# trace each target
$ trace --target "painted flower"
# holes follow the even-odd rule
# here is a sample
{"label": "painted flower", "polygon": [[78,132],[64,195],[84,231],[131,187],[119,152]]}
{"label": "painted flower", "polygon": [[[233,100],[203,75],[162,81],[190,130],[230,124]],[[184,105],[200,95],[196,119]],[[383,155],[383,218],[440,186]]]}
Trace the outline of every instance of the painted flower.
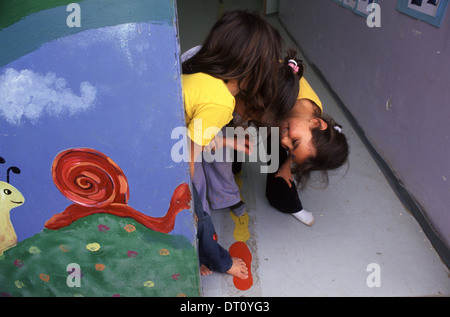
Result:
{"label": "painted flower", "polygon": [[155,286],[153,285],[155,285],[153,281],[148,281],[144,282],[143,286],[144,284],[144,286],[150,288]]}
{"label": "painted flower", "polygon": [[60,248],[62,252],[66,252],[70,251],[70,250],[69,246],[65,245],[60,245],[59,248]]}
{"label": "painted flower", "polygon": [[44,273],[41,273],[39,276],[40,279],[47,283],[50,279],[50,276]]}
{"label": "painted flower", "polygon": [[132,257],[133,258],[137,256],[139,254],[135,251],[130,250],[130,251],[127,252],[128,257]]}
{"label": "painted flower", "polygon": [[17,288],[21,288],[25,286],[25,285],[22,281],[18,280],[15,281],[15,285]]}
{"label": "painted flower", "polygon": [[100,248],[101,247],[100,244],[96,243],[91,243],[86,245],[86,249],[87,249],[93,252],[98,251]]}
{"label": "painted flower", "polygon": [[98,263],[95,265],[95,269],[98,271],[103,271],[105,269],[105,265],[100,263]]}
{"label": "painted flower", "polygon": [[28,251],[30,254],[34,254],[35,255],[40,253],[41,251],[38,247],[34,246],[31,246],[28,250]]}
{"label": "painted flower", "polygon": [[161,249],[159,252],[160,255],[165,256],[169,255],[169,251],[166,249]]}
{"label": "painted flower", "polygon": [[107,232],[110,228],[108,226],[101,224],[99,225],[98,226],[98,231],[103,232]]}
{"label": "painted flower", "polygon": [[136,227],[130,224],[127,224],[124,228],[126,231],[130,233],[136,230]]}

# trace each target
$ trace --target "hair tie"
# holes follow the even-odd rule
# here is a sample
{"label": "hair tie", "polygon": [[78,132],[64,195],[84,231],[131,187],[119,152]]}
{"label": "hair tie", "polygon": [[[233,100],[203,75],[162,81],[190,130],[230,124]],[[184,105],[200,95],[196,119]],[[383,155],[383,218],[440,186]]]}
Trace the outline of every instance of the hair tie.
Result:
{"label": "hair tie", "polygon": [[334,129],[340,133],[342,132],[342,130],[339,126],[335,125],[334,128]]}
{"label": "hair tie", "polygon": [[297,74],[299,70],[299,69],[298,65],[296,61],[292,59],[291,58],[288,62],[288,66],[290,66],[293,70],[295,74]]}

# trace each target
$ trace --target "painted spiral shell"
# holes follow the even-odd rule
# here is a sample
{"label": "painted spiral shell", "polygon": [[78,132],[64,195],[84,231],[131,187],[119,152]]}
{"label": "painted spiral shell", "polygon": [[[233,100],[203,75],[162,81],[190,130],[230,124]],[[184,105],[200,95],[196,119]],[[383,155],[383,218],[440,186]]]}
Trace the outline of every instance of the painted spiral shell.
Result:
{"label": "painted spiral shell", "polygon": [[129,191],[127,179],[123,172],[117,164],[108,157],[102,153],[92,149],[81,148],[71,149],[59,153],[53,162],[52,169],[53,180],[56,186],[65,197],[78,204],[89,207],[103,207],[115,203],[119,203],[126,204],[129,197]]}

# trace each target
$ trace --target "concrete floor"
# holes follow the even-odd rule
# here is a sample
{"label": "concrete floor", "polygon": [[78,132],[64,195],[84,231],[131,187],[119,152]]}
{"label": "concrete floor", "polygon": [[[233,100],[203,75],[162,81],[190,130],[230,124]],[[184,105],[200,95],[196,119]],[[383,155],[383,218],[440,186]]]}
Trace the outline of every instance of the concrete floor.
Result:
{"label": "concrete floor", "polygon": [[[254,284],[248,291],[240,291],[234,287],[231,276],[217,273],[201,278],[202,295],[210,297],[235,297],[239,296],[270,297],[345,296],[450,296],[450,275],[448,269],[434,249],[415,219],[399,200],[365,147],[341,111],[327,88],[311,67],[307,66],[305,76],[324,104],[325,111],[344,127],[343,131],[349,139],[351,152],[348,165],[331,173],[329,186],[324,189],[320,182],[312,182],[300,195],[304,208],[312,212],[315,218],[315,225],[308,227],[289,215],[282,214],[269,206],[265,196],[265,174],[259,173],[259,163],[244,163],[242,176],[243,184],[241,193],[249,209],[250,225],[250,238],[247,243],[253,255],[252,268]],[[181,47],[182,52],[201,43],[222,10],[243,9],[262,12],[263,0],[252,0],[242,1],[224,0],[222,7],[218,1],[204,0],[177,0]],[[235,225],[228,210],[213,211],[212,217],[221,244],[227,248],[235,241],[233,235]],[[281,32],[288,47],[296,46],[275,15],[265,17]],[[379,271],[379,287],[370,287],[371,277]],[[374,265],[380,270],[374,270],[370,265]]]}

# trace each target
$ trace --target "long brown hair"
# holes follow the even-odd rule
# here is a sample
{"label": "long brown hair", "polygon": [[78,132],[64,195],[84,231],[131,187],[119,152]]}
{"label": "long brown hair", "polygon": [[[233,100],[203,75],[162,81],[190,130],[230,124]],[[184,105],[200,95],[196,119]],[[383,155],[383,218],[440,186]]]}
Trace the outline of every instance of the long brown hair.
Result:
{"label": "long brown hair", "polygon": [[[277,84],[275,96],[269,106],[268,111],[276,121],[271,125],[277,126],[288,117],[290,116],[291,112],[295,105],[299,92],[299,81],[303,76],[305,67],[301,59],[297,59],[297,53],[295,49],[289,49],[284,59],[280,64],[277,76]],[[296,66],[296,69],[292,68]]]}
{"label": "long brown hair", "polygon": [[[247,113],[253,117],[260,117],[275,93],[277,68],[283,42],[278,30],[274,28],[258,14],[244,11],[232,11],[224,14],[215,24],[203,43],[198,53],[182,64],[183,74],[189,74],[202,72],[225,81],[234,79],[238,80],[240,91],[239,96],[246,104]],[[246,79],[246,87],[242,87],[243,79]]]}
{"label": "long brown hair", "polygon": [[[275,92],[267,90],[261,91],[261,95],[268,101],[266,111],[262,119],[262,122],[254,119],[251,121],[255,127],[276,127],[278,126],[291,115],[291,112],[295,105],[299,92],[299,81],[303,75],[305,67],[302,60],[296,58],[297,52],[295,49],[289,49],[286,53],[284,60],[280,60],[277,70],[276,79],[274,90]],[[292,66],[298,67],[295,71]],[[272,100],[269,99],[272,95]]]}

